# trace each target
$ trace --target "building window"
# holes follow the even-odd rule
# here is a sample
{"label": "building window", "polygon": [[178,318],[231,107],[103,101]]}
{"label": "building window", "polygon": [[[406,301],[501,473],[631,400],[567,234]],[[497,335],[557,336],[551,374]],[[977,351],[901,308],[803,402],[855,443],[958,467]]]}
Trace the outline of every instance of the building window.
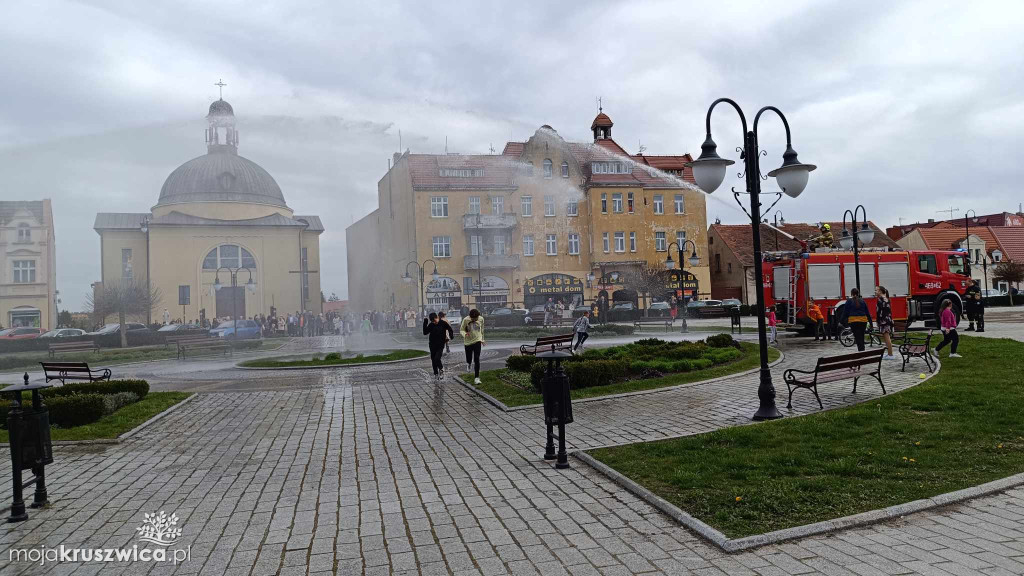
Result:
{"label": "building window", "polygon": [[491,198],[491,210],[492,214],[502,214],[504,211],[504,196],[496,196]]}
{"label": "building window", "polygon": [[431,216],[436,218],[448,216],[448,200],[447,196],[433,196],[431,199]]}
{"label": "building window", "polygon": [[545,159],[543,162],[543,172],[544,178],[551,178],[553,174],[553,165],[551,159]]}
{"label": "building window", "polygon": [[532,196],[527,195],[521,197],[521,208],[522,216],[527,217],[532,216]]}
{"label": "building window", "polygon": [[676,214],[684,214],[684,202],[682,194],[676,194],[674,197],[674,206]]}
{"label": "building window", "polygon": [[620,253],[625,252],[625,236],[624,232],[614,232],[615,252]]}
{"label": "building window", "polygon": [[563,161],[561,165],[561,175],[564,179],[569,177],[569,166],[567,162]]}
{"label": "building window", "polygon": [[524,256],[534,256],[534,239],[532,235],[527,235],[523,237],[523,252]]}
{"label": "building window", "polygon": [[237,245],[222,245],[211,250],[204,259],[203,264],[203,270],[216,270],[221,267],[237,268],[241,267],[248,268],[252,270],[256,269],[255,259],[249,251]]}
{"label": "building window", "polygon": [[623,209],[623,199],[621,193],[614,193],[612,196],[612,209],[614,213],[622,213]]}
{"label": "building window", "polygon": [[555,216],[555,201],[553,195],[545,195],[544,202],[545,216],[550,217]]}
{"label": "building window", "polygon": [[552,234],[548,234],[546,237],[546,251],[547,255],[551,256],[555,256],[557,253],[557,242],[556,235]]}
{"label": "building window", "polygon": [[684,246],[686,242],[686,231],[677,231],[676,236],[676,241],[678,249],[682,252],[685,250]]}
{"label": "building window", "polygon": [[572,200],[567,203],[567,216],[578,216],[578,200]]}
{"label": "building window", "polygon": [[473,196],[469,198],[469,207],[468,214],[480,214],[480,196]]}
{"label": "building window", "polygon": [[716,252],[715,257],[715,265],[716,273],[721,273],[721,254]]}
{"label": "building window", "polygon": [[636,244],[636,233],[634,232],[630,232],[629,234],[630,252],[636,252],[637,249]]}
{"label": "building window", "polygon": [[17,284],[28,283],[35,283],[36,279],[35,268],[35,260],[15,260],[13,263],[13,282]]}
{"label": "building window", "polygon": [[610,247],[609,236],[608,232],[602,233],[603,245],[603,250],[606,254],[610,251]]}
{"label": "building window", "polygon": [[627,192],[627,208],[629,213],[634,213],[634,192]]}
{"label": "building window", "polygon": [[580,252],[580,238],[578,234],[574,233],[570,233],[568,236],[569,254],[572,255],[578,255]]}
{"label": "building window", "polygon": [[664,251],[667,249],[666,240],[666,233],[662,231],[655,233],[655,245],[656,251]]}
{"label": "building window", "polygon": [[470,255],[475,256],[482,254],[482,248],[481,237],[477,235],[471,235],[470,238]]}
{"label": "building window", "polygon": [[502,255],[506,254],[506,237],[503,235],[499,235],[494,237],[494,254],[498,255]]}
{"label": "building window", "polygon": [[133,261],[132,249],[128,248],[122,248],[122,279],[131,279],[133,276]]}
{"label": "building window", "polygon": [[461,178],[484,177],[484,169],[465,169],[441,168],[439,172],[441,177],[454,177]]}
{"label": "building window", "polygon": [[731,263],[727,263],[727,269],[728,273],[732,274],[732,263],[730,262]]}
{"label": "building window", "polygon": [[433,254],[434,258],[446,258],[451,257],[451,236],[432,236]]}
{"label": "building window", "polygon": [[654,214],[664,214],[664,204],[663,195],[658,195],[654,195],[653,204],[654,210]]}
{"label": "building window", "polygon": [[627,174],[631,172],[631,168],[627,163],[619,162],[592,162],[592,172],[596,174]]}
{"label": "building window", "polygon": [[17,231],[17,243],[27,243],[31,242],[31,231],[30,227],[26,224],[19,224]]}
{"label": "building window", "polygon": [[602,192],[601,197],[601,213],[607,213],[607,194]]}

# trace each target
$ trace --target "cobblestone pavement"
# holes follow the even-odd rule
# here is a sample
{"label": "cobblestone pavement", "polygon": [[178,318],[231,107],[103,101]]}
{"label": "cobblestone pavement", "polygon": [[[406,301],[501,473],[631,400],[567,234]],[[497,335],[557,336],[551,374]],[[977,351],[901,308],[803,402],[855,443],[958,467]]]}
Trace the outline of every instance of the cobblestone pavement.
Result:
{"label": "cobblestone pavement", "polygon": [[[145,512],[177,512],[183,532],[173,548],[191,546],[191,560],[178,566],[146,563],[33,564],[0,560],[0,574],[189,574],[242,576],[309,574],[717,574],[985,574],[995,576],[1024,573],[1024,490],[1019,489],[895,521],[728,555],[716,549],[581,463],[561,472],[542,460],[542,430],[538,410],[502,413],[457,383],[434,384],[419,365],[324,371],[318,384],[292,390],[206,393],[120,445],[56,447],[54,465],[48,470],[52,508],[31,512],[29,521],[0,529],[0,544],[9,549],[58,546],[131,548]],[[647,395],[577,405],[569,436],[574,446],[585,447],[692,433],[746,421],[756,402],[756,374]],[[844,383],[821,389],[828,407],[879,397],[878,385],[862,384],[855,399]],[[783,367],[806,366],[823,350],[790,344]],[[917,383],[916,373],[901,374],[888,363],[885,378],[890,393]],[[794,415],[816,410],[811,394],[796,397]],[[0,497],[9,500],[9,481]]]}

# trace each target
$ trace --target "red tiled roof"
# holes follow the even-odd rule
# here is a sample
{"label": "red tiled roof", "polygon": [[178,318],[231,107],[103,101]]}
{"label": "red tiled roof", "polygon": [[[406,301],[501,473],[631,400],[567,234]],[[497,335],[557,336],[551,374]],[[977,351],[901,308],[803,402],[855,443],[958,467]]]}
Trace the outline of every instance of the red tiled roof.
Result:
{"label": "red tiled roof", "polygon": [[[967,237],[964,227],[957,227],[943,221],[944,226],[937,226],[930,228],[917,230],[929,250],[948,250],[960,247],[960,243]],[[999,246],[998,240],[989,227],[977,227],[971,226],[970,233],[977,236],[984,241],[989,252]]]}
{"label": "red tiled roof", "polygon": [[511,156],[515,156],[517,157],[521,155],[524,149],[525,143],[523,142],[507,142],[503,151],[501,155]]}
{"label": "red tiled roof", "polygon": [[[408,154],[408,160],[413,189],[466,189],[470,190],[493,189],[514,189],[514,168],[509,158],[501,155],[444,155]],[[440,176],[442,168],[465,169],[483,169],[483,176],[463,177]]]}
{"label": "red tiled roof", "polygon": [[994,234],[999,242],[1000,248],[1004,255],[1004,259],[1012,260],[1016,262],[1024,262],[1024,227],[1015,226],[1009,227],[991,227],[990,229]]}
{"label": "red tiled roof", "polygon": [[597,127],[609,127],[613,126],[613,122],[611,121],[610,117],[602,112],[600,112],[595,118],[592,123],[591,130]]}
{"label": "red tiled roof", "polygon": [[[754,265],[753,242],[750,226],[745,224],[733,225],[714,224],[710,227],[744,267]],[[760,228],[762,251],[794,251],[802,249],[798,242],[778,233],[778,243],[776,248],[776,231],[763,223]],[[820,234],[816,224],[796,223],[787,223],[779,226],[779,229],[799,239],[807,240]],[[868,244],[868,248],[888,248],[892,250],[899,250],[899,246],[871,221],[868,225],[876,231],[872,242]],[[837,245],[841,234],[842,222],[829,222]]]}

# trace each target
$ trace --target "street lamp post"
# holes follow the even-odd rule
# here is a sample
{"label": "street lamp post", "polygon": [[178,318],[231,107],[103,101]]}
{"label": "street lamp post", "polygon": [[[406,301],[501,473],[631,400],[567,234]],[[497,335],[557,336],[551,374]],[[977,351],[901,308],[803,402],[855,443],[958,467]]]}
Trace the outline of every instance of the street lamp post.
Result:
{"label": "street lamp post", "polygon": [[[150,263],[150,240],[149,227],[150,219],[146,215],[140,225],[140,231],[146,235],[146,278],[147,300],[149,300],[151,292],[150,277],[150,272],[151,268]],[[153,303],[150,301],[147,309],[147,327],[152,324],[151,314],[151,310]]]}
{"label": "street lamp post", "polygon": [[[727,98],[721,98],[711,103],[706,118],[706,137],[700,157],[690,165],[698,187],[710,194],[719,187],[724,179],[727,167],[735,161],[721,158],[717,153],[717,146],[711,136],[711,117],[714,107],[724,101],[736,110],[741,120],[744,142],[741,157],[744,163],[745,190],[732,189],[734,197],[750,218],[752,228],[756,293],[760,359],[760,381],[758,389],[759,408],[752,418],[757,421],[782,417],[775,404],[775,392],[768,363],[768,348],[765,315],[760,227],[761,220],[760,187],[762,178],[759,166],[758,123],[763,112],[772,111],[779,116],[785,128],[787,145],[781,166],[766,175],[775,178],[782,191],[777,193],[776,204],[781,198],[783,193],[793,198],[798,197],[806,186],[810,173],[816,166],[802,163],[798,160],[796,151],[792,148],[788,122],[780,110],[772,106],[767,106],[760,109],[754,118],[752,129],[748,131],[746,120],[738,104]],[[745,209],[740,201],[740,194],[748,194],[750,198],[750,212]]]}
{"label": "street lamp post", "polygon": [[245,286],[252,293],[255,289],[255,283],[253,282],[251,269],[247,267],[239,267],[235,268],[226,266],[222,266],[216,269],[214,287],[215,291],[221,290],[223,286],[220,282],[219,277],[219,271],[226,270],[229,272],[232,291],[233,336],[236,341],[238,339],[239,323],[237,304],[237,278],[238,272],[245,270],[248,274],[248,279]]}
{"label": "street lamp post", "polygon": [[[858,205],[853,211],[845,210],[843,218],[843,228],[842,235],[840,239],[840,246],[845,249],[853,249],[855,269],[856,286],[859,293],[861,289],[859,267],[859,246],[868,244],[874,239],[874,231],[867,223],[866,210],[862,205]],[[846,227],[847,215],[850,215],[851,225],[854,230],[852,234]],[[862,213],[862,218],[860,222],[861,227],[859,230],[857,216],[858,212]]]}
{"label": "street lamp post", "polygon": [[409,274],[409,265],[415,265],[418,273],[420,289],[420,299],[421,317],[425,312],[425,296],[424,273],[426,264],[429,262],[433,264],[432,280],[436,282],[439,278],[439,274],[437,268],[437,263],[432,259],[427,259],[421,264],[414,261],[407,262],[405,273],[402,278],[405,283],[410,283],[413,278]]}
{"label": "street lamp post", "polygon": [[[973,277],[973,264],[974,264],[970,247],[970,234],[969,223],[972,218],[976,224],[978,220],[976,213],[973,209],[970,209],[965,212],[964,220],[965,228],[965,239],[967,246],[968,277]],[[971,215],[969,219],[969,214]]]}
{"label": "street lamp post", "polygon": [[699,265],[699,259],[697,255],[696,244],[691,240],[687,240],[681,245],[677,242],[670,244],[667,251],[668,253],[665,262],[666,269],[671,271],[675,269],[675,262],[672,258],[671,251],[671,247],[676,246],[680,261],[680,286],[682,298],[679,300],[682,303],[683,313],[681,317],[681,332],[684,333],[688,332],[687,321],[688,310],[685,293],[682,288],[683,277],[682,274],[685,269],[685,264],[683,258],[686,246],[690,245],[692,248],[691,256],[687,259],[692,268]]}

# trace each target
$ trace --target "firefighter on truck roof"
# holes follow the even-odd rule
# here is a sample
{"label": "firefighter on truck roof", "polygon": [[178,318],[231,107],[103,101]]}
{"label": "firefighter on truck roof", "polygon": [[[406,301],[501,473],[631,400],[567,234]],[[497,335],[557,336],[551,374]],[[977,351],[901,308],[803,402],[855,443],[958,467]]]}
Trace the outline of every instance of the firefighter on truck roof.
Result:
{"label": "firefighter on truck roof", "polygon": [[812,250],[820,247],[830,248],[834,248],[834,241],[830,225],[827,223],[822,223],[819,230],[820,234],[817,236],[810,239],[810,247]]}

